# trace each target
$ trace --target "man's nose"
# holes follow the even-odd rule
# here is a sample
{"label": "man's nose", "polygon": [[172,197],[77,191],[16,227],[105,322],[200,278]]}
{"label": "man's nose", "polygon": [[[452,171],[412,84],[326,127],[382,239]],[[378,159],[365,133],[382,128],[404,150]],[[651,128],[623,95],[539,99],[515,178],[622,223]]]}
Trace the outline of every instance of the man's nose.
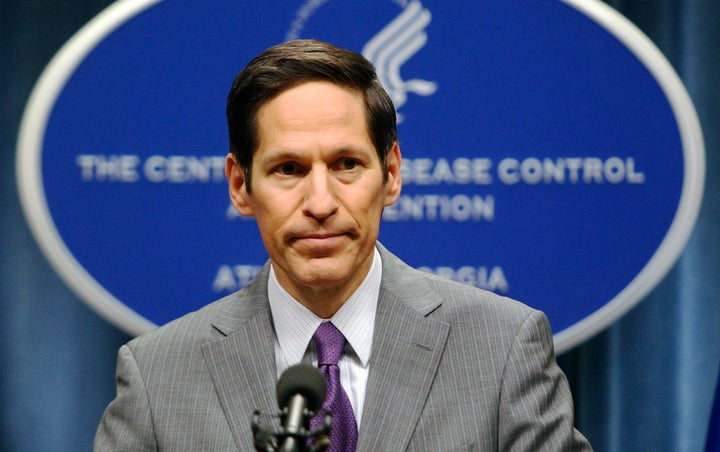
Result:
{"label": "man's nose", "polygon": [[303,210],[305,215],[313,217],[319,220],[323,220],[334,214],[338,209],[338,203],[332,185],[332,179],[328,168],[323,165],[318,165],[313,167],[306,177],[305,183],[305,200]]}

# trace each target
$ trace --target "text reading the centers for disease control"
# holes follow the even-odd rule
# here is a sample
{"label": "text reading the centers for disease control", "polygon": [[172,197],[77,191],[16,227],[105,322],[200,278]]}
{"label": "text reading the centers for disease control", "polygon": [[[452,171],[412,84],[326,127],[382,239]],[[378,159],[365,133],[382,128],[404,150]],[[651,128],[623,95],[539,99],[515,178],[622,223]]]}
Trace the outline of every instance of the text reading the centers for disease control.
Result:
{"label": "text reading the centers for disease control", "polygon": [[[528,185],[627,184],[644,184],[646,175],[639,170],[634,157],[613,157],[608,158],[590,157],[571,157],[549,158],[530,157],[522,159],[507,157],[500,160],[495,164],[490,158],[403,158],[401,171],[404,186],[465,186],[470,185],[487,186],[497,182],[507,185],[524,184]],[[152,155],[146,158],[131,154],[110,155],[96,154],[79,154],[75,159],[82,181],[108,183],[135,183],[143,179],[153,183],[216,183],[224,181],[225,157],[221,156]]]}
{"label": "text reading the centers for disease control", "polygon": [[[602,189],[607,187],[641,185],[646,183],[646,175],[634,157],[620,156],[601,157],[593,156],[571,157],[527,157],[523,158],[505,157],[496,160],[482,157],[433,158],[403,158],[401,169],[403,192],[396,203],[383,210],[383,222],[494,222],[498,210],[491,186],[525,187],[562,186],[570,189],[574,186],[592,186]],[[214,155],[152,155],[145,157],[134,154],[81,154],[74,157],[82,183],[127,184],[146,182],[152,185],[165,184],[217,184],[225,182],[225,157]],[[229,221],[241,218],[230,205],[224,214]]]}

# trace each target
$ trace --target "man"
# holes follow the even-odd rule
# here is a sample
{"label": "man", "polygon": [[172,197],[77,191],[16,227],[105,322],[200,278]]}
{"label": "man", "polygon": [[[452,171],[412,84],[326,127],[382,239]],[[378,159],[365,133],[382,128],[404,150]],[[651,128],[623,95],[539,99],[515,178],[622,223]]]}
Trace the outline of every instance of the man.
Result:
{"label": "man", "polygon": [[119,350],[116,399],[108,406],[97,432],[95,450],[252,450],[251,414],[257,409],[264,413],[276,413],[275,380],[287,368],[302,361],[325,366],[324,345],[318,331],[328,328],[340,333],[339,398],[346,404],[332,412],[335,420],[347,408],[348,423],[333,422],[330,440],[338,450],[392,451],[399,450],[445,451],[458,450],[590,450],[586,440],[573,427],[572,401],[566,380],[555,361],[549,324],[543,314],[517,302],[412,269],[376,242],[383,208],[395,202],[401,191],[400,156],[393,105],[377,80],[371,64],[360,55],[317,41],[295,41],[272,47],[251,61],[235,80],[226,104],[231,148],[226,167],[231,201],[242,215],[254,216],[271,260],[245,289],[128,343]]}

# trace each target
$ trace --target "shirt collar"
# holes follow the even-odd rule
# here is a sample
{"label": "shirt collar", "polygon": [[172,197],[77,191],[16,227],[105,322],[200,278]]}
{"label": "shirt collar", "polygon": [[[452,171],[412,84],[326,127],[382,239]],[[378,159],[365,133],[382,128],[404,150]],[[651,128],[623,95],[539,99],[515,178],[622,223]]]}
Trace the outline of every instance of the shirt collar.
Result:
{"label": "shirt collar", "polygon": [[[343,334],[361,362],[363,366],[367,366],[370,358],[376,310],[382,274],[382,262],[379,252],[375,248],[372,266],[364,280],[357,289],[330,320]],[[292,297],[279,283],[271,265],[268,283],[268,295],[276,336],[280,350],[288,365],[300,363],[316,329],[325,319],[320,318]]]}

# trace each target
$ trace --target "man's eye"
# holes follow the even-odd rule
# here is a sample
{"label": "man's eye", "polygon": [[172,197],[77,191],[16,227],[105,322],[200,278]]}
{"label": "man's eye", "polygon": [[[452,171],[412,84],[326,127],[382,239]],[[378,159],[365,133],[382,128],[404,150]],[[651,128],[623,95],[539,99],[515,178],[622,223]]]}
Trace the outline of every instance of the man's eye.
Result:
{"label": "man's eye", "polygon": [[357,167],[358,163],[357,160],[350,158],[344,158],[339,161],[339,167],[344,170],[351,170]]}
{"label": "man's eye", "polygon": [[298,168],[296,164],[292,163],[285,163],[281,165],[279,165],[276,169],[276,171],[284,175],[292,175],[297,173],[298,172]]}

